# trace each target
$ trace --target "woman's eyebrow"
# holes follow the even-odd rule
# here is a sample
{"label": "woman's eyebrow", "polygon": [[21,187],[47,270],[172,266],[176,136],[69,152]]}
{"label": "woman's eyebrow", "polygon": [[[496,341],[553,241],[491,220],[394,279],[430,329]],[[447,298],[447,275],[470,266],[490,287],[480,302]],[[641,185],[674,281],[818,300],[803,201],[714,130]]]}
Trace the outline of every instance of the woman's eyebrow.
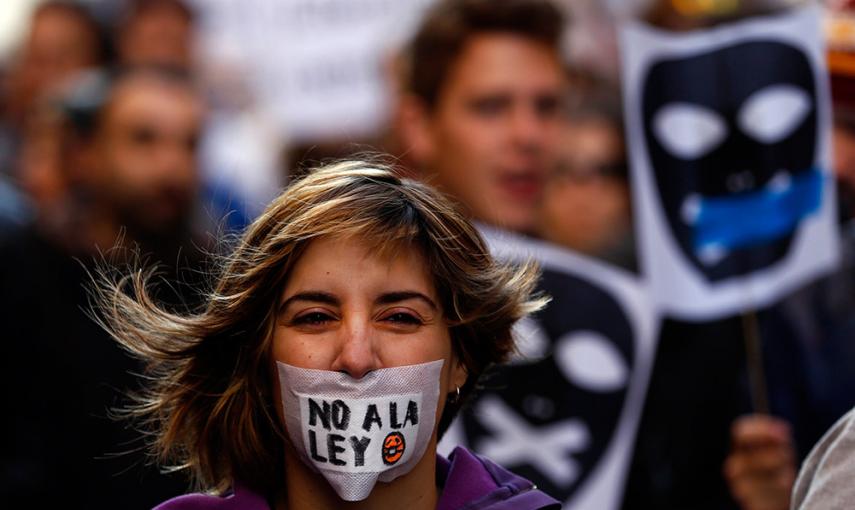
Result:
{"label": "woman's eyebrow", "polygon": [[436,303],[434,301],[424,294],[416,291],[398,291],[396,292],[391,292],[380,295],[376,300],[376,304],[390,304],[411,299],[418,299],[426,303],[434,310],[438,310]]}
{"label": "woman's eyebrow", "polygon": [[279,308],[280,313],[284,311],[292,302],[301,301],[326,304],[333,306],[340,306],[341,302],[336,296],[322,291],[303,291],[292,296],[285,300]]}

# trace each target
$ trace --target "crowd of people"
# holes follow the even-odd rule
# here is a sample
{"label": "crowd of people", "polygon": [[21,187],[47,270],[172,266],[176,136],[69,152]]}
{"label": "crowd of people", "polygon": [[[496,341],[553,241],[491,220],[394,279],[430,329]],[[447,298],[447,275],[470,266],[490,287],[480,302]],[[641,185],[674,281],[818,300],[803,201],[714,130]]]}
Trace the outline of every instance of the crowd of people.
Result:
{"label": "crowd of people", "polygon": [[[246,335],[245,316],[228,324],[227,299],[239,299],[231,285],[284,285],[276,270],[257,277],[245,264],[275,260],[276,236],[265,229],[289,227],[278,216],[301,204],[309,214],[324,209],[306,189],[334,185],[322,179],[373,176],[366,168],[324,169],[265,211],[204,165],[222,165],[209,128],[217,109],[194,61],[196,11],[181,0],[128,0],[105,20],[85,4],[67,0],[45,0],[33,11],[24,40],[0,77],[0,304],[4,317],[3,396],[9,410],[0,430],[0,493],[4,500],[33,507],[148,508],[189,489],[188,467],[205,490],[223,490],[262,469],[244,457],[264,450],[258,443],[228,436],[230,430],[208,430],[197,413],[186,424],[166,423],[176,412],[222,414],[215,427],[253,420],[254,441],[281,441],[264,455],[282,454],[257,490],[278,491],[266,478],[288,471],[288,487],[314,486],[278,429],[257,423],[276,414],[265,408],[239,412],[234,401],[193,402],[182,389],[231,396],[232,391],[256,392],[261,361],[308,365],[299,350],[276,351],[278,343],[251,344],[277,352],[241,365],[219,364],[215,356],[253,357],[242,349],[232,351],[216,343],[225,337]],[[571,25],[560,7],[546,0],[440,0],[430,8],[395,61],[394,111],[379,148],[393,153],[397,174],[428,184],[450,199],[473,223],[547,241],[637,274],[628,166],[618,79],[596,68],[569,64],[563,45]],[[822,434],[854,405],[853,288],[854,105],[844,93],[835,105],[834,164],[839,187],[843,261],[837,271],[759,312],[771,414],[754,414],[747,382],[744,331],[740,316],[699,323],[665,318],[622,500],[624,509],[672,508],[770,510],[789,508],[798,468]],[[446,366],[462,355],[464,369],[442,378],[451,411],[438,419],[440,434],[473,391],[486,364],[504,359],[454,344]],[[358,240],[326,246],[328,239],[300,248],[333,273],[340,262],[324,259],[330,252],[365,256],[367,243],[387,238],[362,224]],[[158,304],[123,316],[120,301],[92,283],[129,274],[146,286],[132,287],[131,298]],[[527,291],[496,300],[505,322],[545,306],[562,311],[562,300],[529,302]],[[246,176],[260,182],[300,182],[300,173],[316,165],[299,154],[289,159],[282,150],[279,176]],[[126,409],[158,374],[178,386],[162,385],[144,423]],[[362,152],[365,146],[318,141],[309,158]],[[441,223],[458,221],[444,207],[416,209]],[[361,375],[382,367],[332,363],[332,370]],[[165,470],[148,454],[152,443],[166,454],[155,460],[178,460],[179,469]],[[345,231],[366,209],[335,217]],[[248,374],[243,387],[213,378],[244,373]],[[384,164],[375,179],[403,186]],[[242,310],[268,325],[270,317],[242,303]],[[239,249],[227,271],[216,268],[235,246]],[[495,272],[507,286],[494,292],[513,292],[512,275]],[[182,334],[200,339],[197,351],[182,345]],[[195,374],[196,362],[219,372]],[[802,501],[809,492],[803,479],[796,494]],[[317,223],[307,237],[335,226]],[[835,82],[835,92],[855,85],[845,80]],[[395,328],[407,328],[407,318],[394,317]],[[367,199],[352,206],[383,208]],[[330,319],[311,316],[311,327]],[[168,336],[173,346],[151,342]],[[249,225],[244,241],[232,242]]]}

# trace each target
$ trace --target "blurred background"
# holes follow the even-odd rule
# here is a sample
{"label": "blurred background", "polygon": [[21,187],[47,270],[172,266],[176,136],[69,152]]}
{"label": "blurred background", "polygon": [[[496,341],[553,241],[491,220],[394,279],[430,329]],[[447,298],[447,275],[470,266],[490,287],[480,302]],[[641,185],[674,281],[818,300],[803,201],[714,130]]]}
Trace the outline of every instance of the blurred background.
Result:
{"label": "blurred background", "polygon": [[[412,124],[404,49],[434,0],[4,0],[0,13],[0,300],[4,418],[0,436],[0,496],[6,501],[30,501],[34,507],[106,508],[134,493],[132,508],[145,508],[188,489],[181,476],[161,474],[146,462],[143,441],[128,423],[114,421],[107,410],[123,404],[125,391],[138,387],[138,366],[109,341],[92,319],[84,283],[99,263],[120,269],[138,257],[159,267],[158,297],[175,311],[194,310],[205,291],[212,253],[227,250],[229,235],[241,232],[292,179],[317,161],[374,151],[388,152],[408,175],[424,178],[424,157]],[[638,273],[621,96],[621,61],[616,29],[621,20],[642,20],[664,29],[683,32],[790,9],[810,2],[792,0],[558,0],[568,20],[560,42],[561,85],[552,142],[556,155],[547,168],[533,221],[516,230],[597,259],[629,273]],[[855,283],[851,269],[855,208],[855,1],[831,0],[821,3],[834,112],[832,166],[837,181],[843,263],[838,273],[801,290],[760,317],[766,335],[785,337],[798,347],[770,351],[769,377],[773,402],[778,388],[786,388],[781,414],[793,425],[799,459],[804,456],[822,432],[853,404]],[[674,354],[675,343],[662,340],[654,375],[627,484],[626,508],[739,508],[721,474],[736,407],[715,423],[715,451],[703,450],[678,461],[661,457],[684,447],[657,425],[671,421],[683,402],[663,388],[686,383],[676,376],[668,356],[681,356],[680,367],[705,363],[703,355]],[[730,335],[734,328],[720,324],[669,327],[663,335],[711,338]],[[708,483],[687,478],[697,460]],[[788,367],[795,357],[801,360],[798,378]],[[719,384],[711,378],[706,391],[714,393]]]}

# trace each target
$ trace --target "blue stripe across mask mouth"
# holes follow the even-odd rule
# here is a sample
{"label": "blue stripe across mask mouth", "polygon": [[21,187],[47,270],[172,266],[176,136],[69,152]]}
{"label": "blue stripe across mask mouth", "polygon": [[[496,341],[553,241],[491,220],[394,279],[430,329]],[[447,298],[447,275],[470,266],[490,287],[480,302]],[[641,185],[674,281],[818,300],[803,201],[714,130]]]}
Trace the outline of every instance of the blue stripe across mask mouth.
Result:
{"label": "blue stripe across mask mouth", "polygon": [[792,174],[780,171],[762,189],[728,196],[707,197],[692,194],[684,201],[682,213],[684,221],[693,228],[693,247],[698,258],[707,266],[715,265],[733,250],[763,244],[786,236],[792,233],[804,218],[818,212],[821,202],[825,175],[815,166],[808,171]]}

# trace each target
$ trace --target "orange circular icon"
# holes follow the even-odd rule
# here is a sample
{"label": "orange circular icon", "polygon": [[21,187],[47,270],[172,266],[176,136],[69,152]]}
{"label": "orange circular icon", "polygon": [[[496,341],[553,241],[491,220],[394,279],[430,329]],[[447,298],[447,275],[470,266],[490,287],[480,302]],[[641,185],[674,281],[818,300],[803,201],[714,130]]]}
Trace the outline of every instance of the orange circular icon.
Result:
{"label": "orange circular icon", "polygon": [[399,432],[390,432],[383,441],[382,456],[383,460],[386,465],[393,465],[401,458],[405,450],[405,443],[404,436]]}

